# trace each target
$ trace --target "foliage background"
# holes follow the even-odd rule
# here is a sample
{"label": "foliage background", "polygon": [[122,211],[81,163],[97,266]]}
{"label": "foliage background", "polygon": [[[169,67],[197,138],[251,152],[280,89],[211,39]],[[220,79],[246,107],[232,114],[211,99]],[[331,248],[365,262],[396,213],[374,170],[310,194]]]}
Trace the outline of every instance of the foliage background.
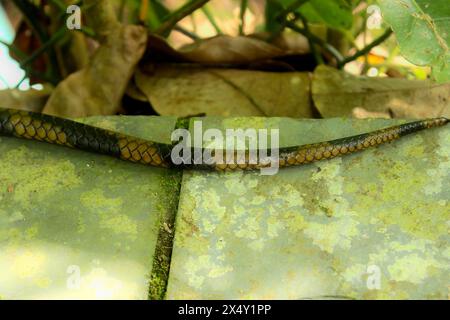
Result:
{"label": "foliage background", "polygon": [[[306,88],[306,95],[314,91],[312,81],[304,81],[290,96],[290,100],[300,102],[296,110],[277,112],[294,108],[282,101],[269,110],[260,103],[251,88],[242,88],[238,79],[245,76],[248,82],[259,77],[254,71],[264,71],[264,76],[288,72],[311,72],[323,64],[356,76],[418,80],[432,79],[443,85],[450,80],[449,31],[450,8],[445,0],[430,1],[426,0],[326,0],[225,0],[221,1],[193,0],[118,0],[108,1],[86,0],[82,1],[44,0],[2,0],[16,34],[14,42],[3,42],[9,49],[9,53],[26,73],[16,86],[29,79],[31,85],[39,83],[43,91],[31,92],[31,96],[36,96],[37,103],[30,102],[30,92],[13,96],[14,90],[1,92],[17,107],[30,107],[35,110],[69,117],[114,113],[187,115],[198,113],[229,115],[281,115],[307,117],[326,116],[315,109],[313,96],[304,105],[298,95]],[[230,96],[223,87],[224,82],[233,88],[233,96],[240,95],[258,110],[242,112],[227,108],[216,98],[209,108],[194,99],[191,104],[201,105],[193,110],[189,106],[189,94],[200,88],[210,97],[219,90],[225,96]],[[397,92],[399,87],[421,91],[418,95],[433,96],[442,102],[433,106],[430,116],[440,115],[448,106],[448,95],[434,94],[434,84],[426,82],[421,86],[415,83],[386,81],[386,86]],[[392,112],[392,105],[380,112],[362,103],[352,116],[417,116],[416,112]],[[69,4],[77,4],[81,7],[82,29],[68,30],[66,9]],[[176,100],[162,101],[158,97],[183,88],[185,105],[181,104],[177,110],[169,106]],[[287,89],[286,76],[281,75],[276,79],[272,78],[258,85],[268,87],[271,83],[279,83],[278,88]],[[196,79],[186,78],[186,66],[196,69]],[[221,74],[227,69],[242,70],[230,76]],[[211,73],[220,87],[208,86],[205,82],[211,82]],[[423,108],[428,111],[431,106],[415,105],[412,109]],[[349,115],[337,107],[335,115]],[[164,87],[153,87],[161,81],[168,81]]]}

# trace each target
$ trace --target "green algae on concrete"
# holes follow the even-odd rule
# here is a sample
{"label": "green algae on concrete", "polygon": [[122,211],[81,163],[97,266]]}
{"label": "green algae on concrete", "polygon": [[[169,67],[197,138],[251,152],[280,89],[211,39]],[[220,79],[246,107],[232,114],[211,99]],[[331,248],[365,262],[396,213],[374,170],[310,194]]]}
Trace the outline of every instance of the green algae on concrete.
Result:
{"label": "green algae on concrete", "polygon": [[[0,137],[0,297],[7,299],[63,299],[67,298],[100,299],[147,299],[153,259],[159,228],[160,219],[166,215],[168,199],[175,193],[167,187],[167,180],[174,175],[167,170],[129,163],[109,157],[31,141]],[[162,142],[167,142],[177,119],[169,117],[95,117],[84,120],[84,122]]]}
{"label": "green algae on concrete", "polygon": [[[171,299],[306,299],[310,298],[339,299],[447,299],[450,258],[448,224],[450,216],[450,128],[446,127],[417,133],[390,144],[344,157],[281,170],[275,176],[262,176],[257,172],[209,173],[198,171],[185,171],[183,178],[170,275],[166,298]],[[317,142],[360,133],[399,123],[393,120],[345,120],[341,119],[307,120],[247,118],[235,119],[205,118],[203,128],[264,127],[271,128],[280,127],[280,146]]]}

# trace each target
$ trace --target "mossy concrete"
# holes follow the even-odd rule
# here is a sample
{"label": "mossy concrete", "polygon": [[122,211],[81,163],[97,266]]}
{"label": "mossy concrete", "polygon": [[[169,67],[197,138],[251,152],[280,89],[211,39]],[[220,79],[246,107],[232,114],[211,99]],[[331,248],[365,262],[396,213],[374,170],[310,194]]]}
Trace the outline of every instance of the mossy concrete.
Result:
{"label": "mossy concrete", "polygon": [[[177,204],[179,175],[167,170],[142,166],[95,154],[29,141],[0,137],[0,299],[44,298],[106,298],[141,299],[164,296],[166,279],[161,279],[170,265],[170,275],[166,298],[269,298],[282,299],[332,298],[361,299],[407,298],[444,299],[448,298],[449,250],[448,221],[450,217],[450,161],[449,128],[437,128],[409,136],[393,143],[344,157],[293,168],[283,169],[274,176],[262,176],[257,173],[220,173],[200,171],[184,171],[175,226],[167,222]],[[399,123],[392,120],[297,120],[278,118],[202,118],[204,128],[280,128],[281,146],[311,143],[360,133]],[[164,117],[102,117],[85,120],[92,124],[167,143],[176,119]],[[164,248],[156,248],[161,232],[176,235],[171,263]],[[154,271],[159,262],[166,268]]]}
{"label": "mossy concrete", "polygon": [[[446,127],[417,133],[392,143],[341,158],[281,170],[274,176],[262,176],[258,173],[224,173],[189,171],[184,173],[180,199],[171,269],[167,294],[167,299],[307,299],[311,298],[378,299],[447,299],[450,261],[448,223],[450,215],[450,128]],[[316,142],[360,133],[400,123],[393,120],[345,120],[341,119],[309,120],[271,119],[255,118],[235,119],[205,118],[203,128],[255,127],[280,128],[281,146]]]}
{"label": "mossy concrete", "polygon": [[[160,222],[166,213],[167,202],[174,192],[167,187],[167,182],[172,173],[167,170],[143,166],[100,155],[37,142],[4,137],[0,137],[0,297],[6,299],[62,299],[71,298],[96,299],[146,299],[148,296],[153,260]],[[171,132],[177,119],[169,117],[95,117],[84,121],[95,125],[162,142],[169,142]]]}

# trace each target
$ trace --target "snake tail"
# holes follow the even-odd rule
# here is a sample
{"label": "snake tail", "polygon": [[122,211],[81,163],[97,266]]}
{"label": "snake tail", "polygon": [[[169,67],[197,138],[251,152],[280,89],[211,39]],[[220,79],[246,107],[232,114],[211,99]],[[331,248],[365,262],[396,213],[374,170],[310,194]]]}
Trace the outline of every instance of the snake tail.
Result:
{"label": "snake tail", "polygon": [[11,109],[0,109],[0,134],[4,135],[33,140],[43,141],[52,144],[62,145],[68,147],[109,155],[128,161],[159,167],[170,167],[170,150],[171,146],[141,139],[104,129],[69,120],[43,114]]}
{"label": "snake tail", "polygon": [[411,122],[367,133],[324,142],[283,149],[280,149],[280,158],[279,163],[280,167],[299,165],[321,160],[328,159],[360,151],[372,147],[391,142],[401,137],[412,133],[431,128],[446,125],[450,120],[442,117]]}
{"label": "snake tail", "polygon": [[[132,162],[159,167],[175,167],[197,169],[207,169],[221,171],[248,170],[260,169],[272,165],[264,159],[252,159],[248,150],[240,157],[235,156],[230,163],[214,163],[207,165],[200,164],[182,165],[175,165],[171,159],[172,145],[154,142],[95,127],[70,120],[32,112],[0,108],[0,135],[12,136],[26,139],[35,140],[108,155]],[[422,130],[447,124],[450,120],[442,117],[406,123],[371,132],[330,141],[279,149],[279,156],[278,163],[279,167],[286,167],[300,165],[341,156],[393,141],[403,136]]]}

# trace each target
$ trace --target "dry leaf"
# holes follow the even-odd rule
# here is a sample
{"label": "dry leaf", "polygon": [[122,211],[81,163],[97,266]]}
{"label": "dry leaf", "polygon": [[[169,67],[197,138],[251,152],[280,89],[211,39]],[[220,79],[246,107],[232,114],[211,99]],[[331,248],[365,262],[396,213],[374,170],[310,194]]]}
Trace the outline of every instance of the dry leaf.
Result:
{"label": "dry leaf", "polygon": [[354,108],[362,108],[369,112],[386,113],[391,114],[396,118],[426,118],[442,116],[450,117],[450,84],[438,84],[428,81],[385,78],[356,77],[327,66],[319,66],[314,73],[312,85],[312,95],[315,106],[323,117],[352,117]]}
{"label": "dry leaf", "polygon": [[[296,33],[281,33],[269,43],[273,45],[282,50],[283,50],[284,54],[305,54],[310,53],[310,49],[308,39],[304,36],[300,34]],[[251,37],[262,40],[270,38],[271,34],[267,32],[257,33],[249,36]]]}
{"label": "dry leaf", "polygon": [[137,72],[135,78],[136,84],[141,91],[145,93],[155,110],[162,115],[187,116],[195,114],[204,113],[210,116],[282,116],[311,118],[312,114],[310,100],[310,81],[308,73],[295,72],[283,73],[228,69],[172,68],[167,67],[157,67],[152,75]]}
{"label": "dry leaf", "polygon": [[389,119],[391,118],[391,114],[387,112],[374,112],[368,111],[363,108],[357,107],[352,110],[352,116],[355,118],[359,119],[374,118],[378,118]]}
{"label": "dry leaf", "polygon": [[44,113],[66,117],[78,117],[113,114],[117,112],[123,95],[136,66],[144,52],[147,38],[146,29],[140,26],[126,25],[118,25],[117,29],[106,36],[106,41],[100,45],[86,68],[72,74],[58,85],[44,109]]}
{"label": "dry leaf", "polygon": [[221,35],[208,39],[199,41],[184,47],[179,50],[186,57],[190,60],[195,62],[210,63],[246,63],[261,60],[270,59],[284,55],[286,53],[275,46],[261,40],[242,36],[233,37],[225,35]]}
{"label": "dry leaf", "polygon": [[173,48],[161,37],[151,34],[148,39],[148,45],[146,53],[146,60],[161,62],[195,62],[205,64],[248,64],[256,61],[267,60],[283,57],[290,55],[303,55],[309,53],[309,45],[307,39],[301,35],[294,34],[281,35],[269,43],[264,40],[270,35],[263,33],[246,36],[240,36],[234,37],[226,35],[221,35],[206,39],[202,39],[192,44],[187,45],[177,50]]}
{"label": "dry leaf", "polygon": [[46,85],[43,90],[39,90],[31,89],[25,91],[14,89],[0,90],[0,95],[1,107],[7,108],[20,109],[36,112],[41,112],[53,89],[50,85]]}
{"label": "dry leaf", "polygon": [[173,48],[169,45],[165,39],[157,35],[153,34],[149,34],[148,36],[146,53],[145,54],[144,61],[150,60],[153,62],[191,62],[184,55]]}
{"label": "dry leaf", "polygon": [[135,100],[143,102],[148,102],[148,98],[147,97],[137,86],[134,80],[130,81],[129,81],[125,94]]}

